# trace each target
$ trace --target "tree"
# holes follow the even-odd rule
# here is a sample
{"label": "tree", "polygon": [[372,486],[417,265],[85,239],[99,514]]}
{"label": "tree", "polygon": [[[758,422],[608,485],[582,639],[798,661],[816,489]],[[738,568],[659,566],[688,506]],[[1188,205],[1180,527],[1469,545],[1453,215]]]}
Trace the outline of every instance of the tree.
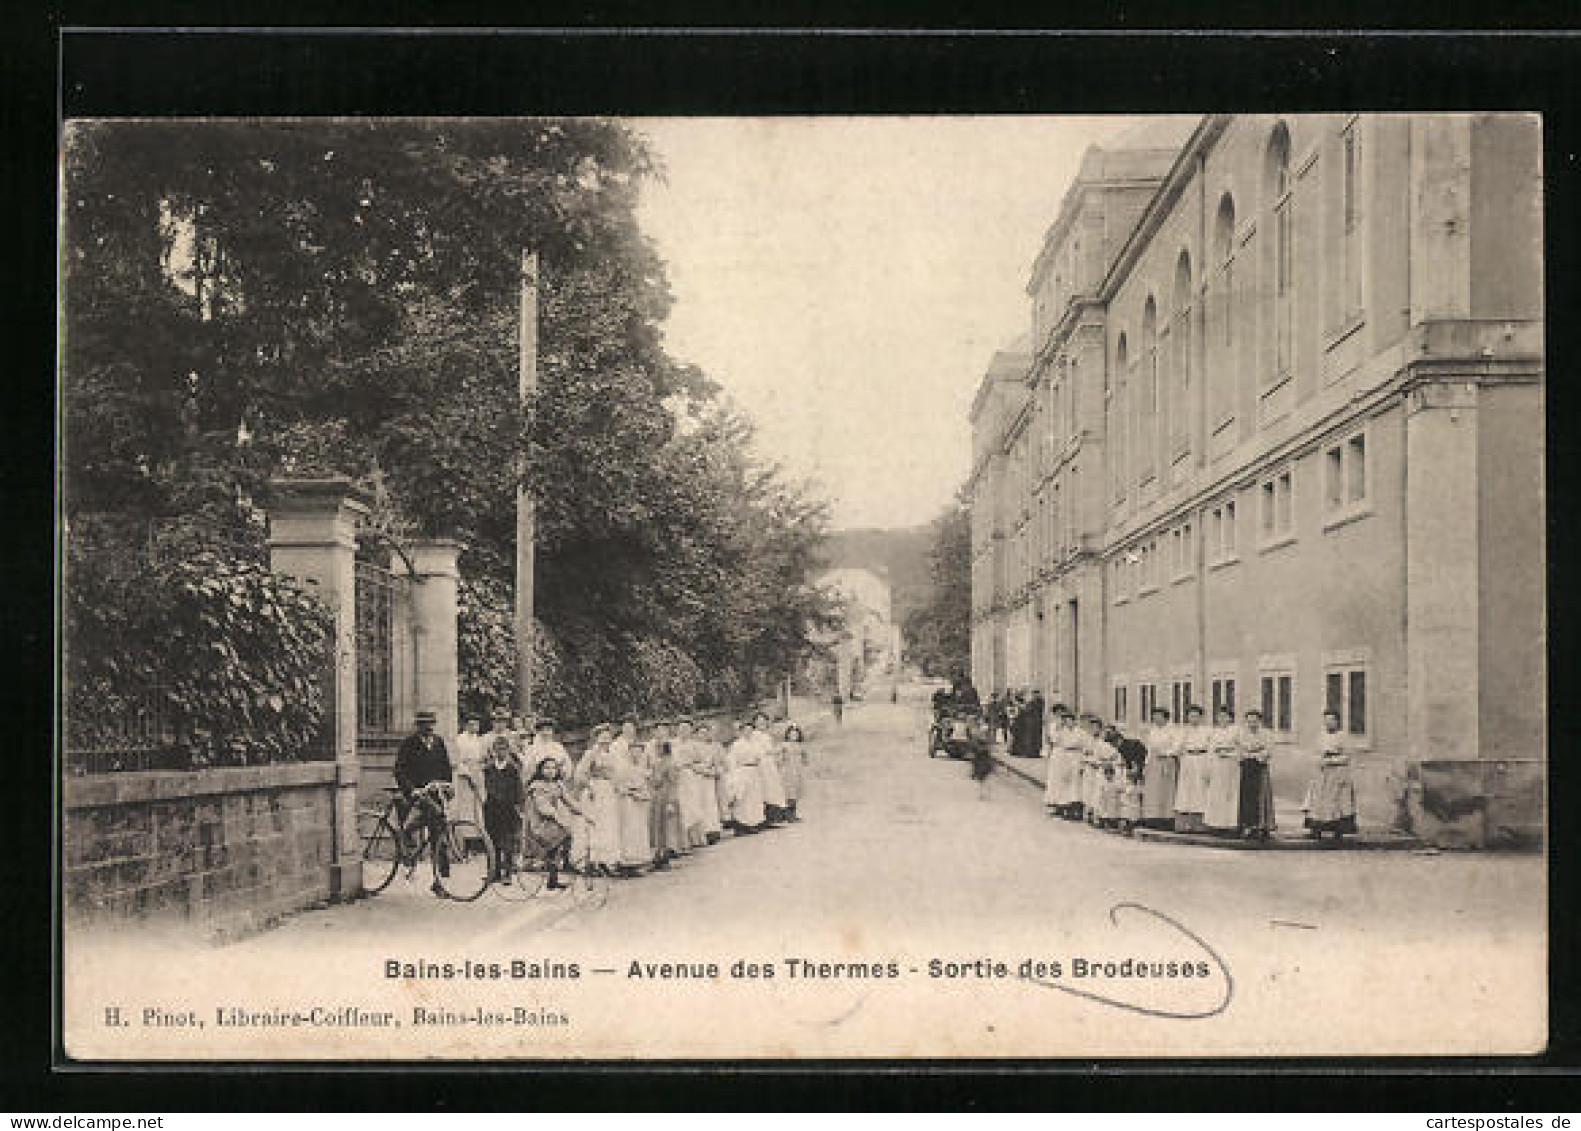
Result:
{"label": "tree", "polygon": [[969,505],[959,497],[957,502],[933,523],[934,543],[930,556],[931,591],[926,602],[907,617],[903,626],[911,657],[930,675],[948,674],[958,670],[969,670],[971,645],[971,521]]}
{"label": "tree", "polygon": [[[144,516],[204,513],[226,523],[276,475],[346,474],[381,492],[385,532],[456,536],[465,543],[461,657],[465,697],[498,700],[514,646],[501,630],[511,579],[519,466],[538,504],[540,659],[550,709],[577,719],[751,693],[759,672],[786,670],[803,651],[821,612],[802,575],[827,519],[806,492],[750,458],[751,428],[718,402],[714,384],[664,353],[659,327],[671,304],[662,262],[636,224],[636,195],[655,164],[638,138],[618,122],[591,119],[559,122],[105,122],[73,125],[67,135],[65,416],[68,512]],[[540,356],[538,394],[524,412],[517,395],[517,299],[521,249],[539,252]]]}

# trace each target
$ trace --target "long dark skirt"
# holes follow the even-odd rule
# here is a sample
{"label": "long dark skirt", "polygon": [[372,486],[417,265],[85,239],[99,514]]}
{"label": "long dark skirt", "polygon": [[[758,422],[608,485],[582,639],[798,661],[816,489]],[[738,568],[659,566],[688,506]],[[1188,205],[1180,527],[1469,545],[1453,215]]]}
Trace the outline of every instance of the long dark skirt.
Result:
{"label": "long dark skirt", "polygon": [[985,779],[994,771],[994,761],[992,755],[986,751],[978,751],[973,754],[971,778],[978,781]]}
{"label": "long dark skirt", "polygon": [[1239,764],[1241,776],[1238,815],[1238,823],[1241,828],[1257,831],[1272,831],[1276,826],[1273,794],[1269,766],[1265,763],[1246,759]]}

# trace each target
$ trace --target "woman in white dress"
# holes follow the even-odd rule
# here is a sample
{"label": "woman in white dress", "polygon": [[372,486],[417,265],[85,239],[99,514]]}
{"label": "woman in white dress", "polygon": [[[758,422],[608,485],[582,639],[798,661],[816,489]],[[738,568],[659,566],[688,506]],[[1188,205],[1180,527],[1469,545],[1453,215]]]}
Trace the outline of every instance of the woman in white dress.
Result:
{"label": "woman in white dress", "polygon": [[611,747],[612,726],[601,724],[594,728],[591,744],[576,767],[575,780],[585,795],[584,811],[589,821],[584,830],[590,871],[605,875],[612,874],[620,862],[620,804],[615,782],[621,767]]}
{"label": "woman in white dress", "polygon": [[1222,705],[1217,713],[1216,724],[1210,732],[1209,768],[1203,821],[1207,828],[1218,834],[1239,836],[1241,766],[1239,734],[1232,711]]}
{"label": "woman in white dress", "polygon": [[1185,832],[1201,832],[1205,830],[1204,815],[1207,800],[1212,730],[1203,721],[1204,711],[1200,706],[1193,704],[1186,708],[1186,723],[1181,736],[1181,753],[1179,778],[1175,804],[1175,830]]}
{"label": "woman in white dress", "polygon": [[1168,829],[1174,826],[1176,796],[1180,770],[1181,732],[1174,724],[1166,707],[1156,706],[1152,709],[1152,725],[1145,739],[1148,753],[1144,771],[1142,821],[1145,826]]}
{"label": "woman in white dress", "polygon": [[1325,710],[1323,717],[1324,730],[1317,740],[1320,759],[1317,776],[1309,783],[1303,805],[1305,826],[1313,839],[1320,839],[1325,832],[1333,833],[1336,841],[1342,840],[1344,835],[1357,833],[1357,802],[1349,748],[1342,732],[1340,715],[1332,710]]}
{"label": "woman in white dress", "polygon": [[711,782],[699,771],[699,761],[705,754],[693,736],[691,719],[683,717],[676,724],[676,735],[672,742],[673,757],[679,776],[679,799],[683,834],[687,848],[692,849],[706,845],[704,791],[708,793],[708,799],[711,803]]}
{"label": "woman in white dress", "polygon": [[750,737],[758,749],[759,755],[758,767],[762,783],[766,823],[776,826],[785,820],[788,799],[779,765],[779,757],[770,731],[771,721],[766,713],[759,712],[753,719]]}
{"label": "woman in white dress", "polygon": [[734,831],[739,835],[756,833],[763,827],[765,820],[765,807],[762,786],[762,775],[759,770],[760,748],[752,733],[750,725],[743,724],[741,731],[727,752],[728,776],[730,784],[731,813]]}
{"label": "woman in white dress", "polygon": [[456,736],[454,747],[455,755],[452,766],[455,795],[451,805],[451,819],[458,821],[469,821],[479,828],[484,828],[483,801],[485,795],[484,768],[487,757],[488,740],[481,734],[481,717],[469,714],[465,719],[462,732]]}
{"label": "woman in white dress", "polygon": [[634,724],[629,724],[630,732],[623,732],[624,744],[622,752],[616,756],[619,769],[616,785],[620,800],[620,875],[630,877],[656,861],[652,833],[653,784],[653,758],[636,733]]}

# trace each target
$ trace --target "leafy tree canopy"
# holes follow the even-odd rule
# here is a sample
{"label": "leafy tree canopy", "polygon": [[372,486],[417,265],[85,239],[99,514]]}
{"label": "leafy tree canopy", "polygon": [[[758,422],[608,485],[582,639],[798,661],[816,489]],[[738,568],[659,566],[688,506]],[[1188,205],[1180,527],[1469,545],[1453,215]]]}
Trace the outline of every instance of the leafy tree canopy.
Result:
{"label": "leafy tree canopy", "polygon": [[[564,709],[585,718],[611,704],[642,710],[649,687],[667,701],[725,697],[797,662],[823,610],[804,580],[827,515],[805,490],[750,456],[751,426],[722,402],[709,378],[665,354],[659,329],[671,303],[662,261],[635,221],[639,188],[659,171],[640,139],[616,121],[75,122],[67,132],[65,211],[65,446],[68,513],[230,516],[274,475],[347,474],[378,490],[382,524],[398,533],[458,536],[466,545],[467,616],[499,615],[513,563],[518,467],[539,506],[539,615],[555,678],[590,690],[554,689]],[[524,413],[518,394],[518,309],[523,247],[538,253],[539,389]],[[496,695],[510,662],[508,635],[475,623],[462,631],[468,695]]]}

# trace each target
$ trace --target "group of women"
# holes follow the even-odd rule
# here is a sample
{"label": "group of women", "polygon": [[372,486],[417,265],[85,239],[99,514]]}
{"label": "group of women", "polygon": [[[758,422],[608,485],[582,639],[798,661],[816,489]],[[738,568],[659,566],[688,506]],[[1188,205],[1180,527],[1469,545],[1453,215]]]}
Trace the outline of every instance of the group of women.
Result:
{"label": "group of women", "polygon": [[509,717],[496,715],[494,732],[481,734],[481,719],[470,719],[456,743],[457,817],[478,820],[494,842],[501,879],[523,859],[543,862],[549,870],[549,888],[560,889],[559,872],[584,865],[598,874],[632,877],[651,870],[667,870],[694,851],[719,842],[726,831],[744,836],[799,819],[798,805],[804,791],[807,756],[802,729],[793,722],[773,723],[765,711],[737,722],[686,717],[641,728],[636,719],[594,727],[585,753],[575,762],[555,738],[552,723],[539,720],[530,743]]}
{"label": "group of women", "polygon": [[[1229,709],[1220,709],[1212,726],[1205,722],[1201,706],[1188,706],[1184,722],[1177,723],[1166,708],[1154,707],[1150,726],[1140,735],[1127,736],[1092,713],[1076,717],[1059,703],[1050,710],[1055,722],[1049,734],[1045,803],[1052,814],[1123,832],[1137,826],[1265,840],[1276,828],[1270,767],[1271,737],[1258,710],[1246,711],[1239,725]],[[1325,712],[1318,773],[1309,786],[1303,804],[1307,831],[1315,838],[1356,832],[1355,788],[1338,714]]]}

